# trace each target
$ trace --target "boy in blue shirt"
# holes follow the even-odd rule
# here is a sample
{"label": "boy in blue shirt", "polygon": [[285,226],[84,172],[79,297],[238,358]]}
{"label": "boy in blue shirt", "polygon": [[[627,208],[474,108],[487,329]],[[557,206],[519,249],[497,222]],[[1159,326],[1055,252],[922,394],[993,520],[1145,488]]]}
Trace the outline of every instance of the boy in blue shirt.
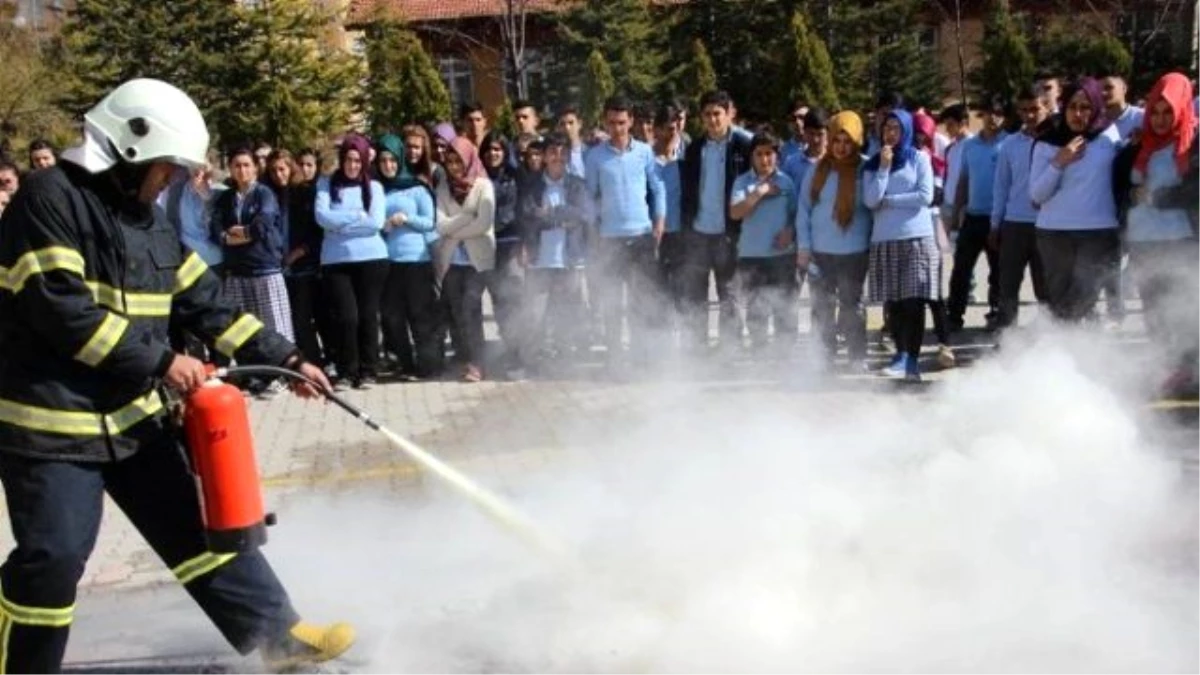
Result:
{"label": "boy in blue shirt", "polygon": [[951,224],[960,227],[956,243],[947,309],[951,330],[962,330],[976,264],[981,253],[986,255],[988,263],[988,329],[993,328],[996,322],[999,291],[998,275],[999,267],[997,251],[988,245],[992,214],[994,181],[1001,143],[1005,137],[1003,130],[1007,118],[1008,104],[1001,96],[992,96],[985,100],[980,108],[983,126],[979,134],[963,142],[961,171],[956,191]]}
{"label": "boy in blue shirt", "polygon": [[730,200],[729,218],[741,221],[741,230],[737,241],[738,269],[746,305],[746,321],[753,347],[761,347],[767,343],[767,320],[774,317],[776,344],[782,346],[794,340],[797,330],[797,313],[795,305],[797,292],[794,219],[797,199],[795,187],[790,178],[778,170],[778,140],[769,134],[758,134],[750,143],[751,170],[738,176],[733,183]]}

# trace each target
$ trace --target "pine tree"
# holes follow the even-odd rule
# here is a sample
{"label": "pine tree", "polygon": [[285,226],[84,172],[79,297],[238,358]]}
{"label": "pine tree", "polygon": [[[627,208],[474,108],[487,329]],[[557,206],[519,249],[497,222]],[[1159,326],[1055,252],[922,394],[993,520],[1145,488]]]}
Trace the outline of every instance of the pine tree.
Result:
{"label": "pine tree", "polygon": [[937,57],[920,43],[920,33],[917,29],[924,19],[922,0],[878,0],[872,3],[837,2],[831,5],[830,34],[836,40],[829,46],[834,62],[839,64],[840,101],[844,106],[860,109],[870,108],[879,94],[889,91],[898,92],[914,104],[935,107],[940,105],[945,92],[943,79]]}
{"label": "pine tree", "polygon": [[617,91],[641,100],[650,100],[662,85],[666,56],[662,26],[656,26],[650,0],[581,0],[573,8],[564,14],[558,26],[562,40],[556,60],[560,65],[559,74],[572,84],[583,87],[587,85],[585,78],[592,53],[598,50],[609,65]]}
{"label": "pine tree", "polygon": [[706,93],[718,89],[717,77],[711,57],[703,40],[698,38],[692,41],[692,49],[691,62],[687,67],[684,89],[691,105],[697,106],[701,97]]}
{"label": "pine tree", "polygon": [[234,58],[258,65],[259,77],[241,84],[239,99],[243,106],[223,122],[232,123],[233,128],[220,129],[224,138],[234,133],[256,138],[281,147],[302,147],[346,129],[352,120],[357,89],[363,74],[357,59],[326,39],[337,18],[321,4],[306,0],[260,0],[242,11],[242,17],[252,34],[246,45],[233,50]]}
{"label": "pine tree", "polygon": [[[31,29],[13,24],[17,6],[3,3],[0,7],[0,63],[4,63],[4,73],[0,80],[0,138],[19,149],[35,137],[47,138],[60,145],[76,140],[77,135],[68,118],[54,103],[62,83],[49,57],[54,45]],[[0,147],[0,155],[12,149]]]}
{"label": "pine tree", "polygon": [[971,74],[972,86],[980,95],[998,94],[1011,101],[1018,92],[1032,83],[1035,75],[1035,64],[1024,35],[1019,31],[1010,12],[1008,0],[993,0],[992,9],[984,26],[984,36],[981,44],[982,64]]}
{"label": "pine tree", "polygon": [[834,83],[832,62],[824,41],[810,26],[803,12],[798,11],[793,14],[790,27],[791,41],[784,53],[778,90],[785,95],[777,108],[782,111],[792,100],[799,98],[811,105],[817,105],[830,110],[837,110],[838,100],[837,90]]}
{"label": "pine tree", "polygon": [[396,19],[381,15],[367,31],[366,46],[369,73],[365,89],[365,98],[371,129],[375,133],[398,129],[407,123],[422,123],[450,119],[452,113],[450,97],[435,65],[417,36]]}
{"label": "pine tree", "polygon": [[516,123],[515,114],[512,105],[512,100],[506,97],[502,103],[490,116],[492,129],[510,139],[515,139],[517,127]]}
{"label": "pine tree", "polygon": [[1049,33],[1041,43],[1036,62],[1053,72],[1060,73],[1070,78],[1088,75],[1095,76],[1110,74],[1129,75],[1132,63],[1131,55],[1124,45],[1116,38],[1110,35],[1082,34],[1064,27],[1057,27]]}
{"label": "pine tree", "polygon": [[258,77],[251,64],[246,63],[239,52],[250,40],[249,28],[239,17],[234,3],[223,0],[192,0],[188,2],[144,2],[140,0],[79,0],[63,27],[63,42],[57,65],[64,75],[59,102],[70,113],[79,116],[120,83],[138,77],[153,77],[169,82],[189,94],[203,111],[211,129],[230,128],[221,122],[239,108],[238,88]]}
{"label": "pine tree", "polygon": [[598,48],[591,52],[587,60],[587,76],[583,83],[583,113],[585,123],[595,125],[600,123],[605,102],[614,93],[616,86],[611,69],[604,55]]}

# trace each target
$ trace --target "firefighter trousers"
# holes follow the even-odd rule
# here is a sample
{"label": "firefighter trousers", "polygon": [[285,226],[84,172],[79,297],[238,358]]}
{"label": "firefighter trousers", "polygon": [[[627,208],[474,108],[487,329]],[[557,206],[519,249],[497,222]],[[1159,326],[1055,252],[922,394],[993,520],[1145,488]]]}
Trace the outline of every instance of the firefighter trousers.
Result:
{"label": "firefighter trousers", "polygon": [[16,546],[0,569],[0,672],[59,672],[73,616],[77,586],[96,541],[102,513],[103,495],[106,491],[235,649],[245,654],[266,643],[282,639],[299,618],[279,580],[261,553],[217,554],[207,551],[196,487],[175,439],[164,433],[161,442],[149,443],[128,459],[104,464],[32,459],[0,452],[0,472]]}

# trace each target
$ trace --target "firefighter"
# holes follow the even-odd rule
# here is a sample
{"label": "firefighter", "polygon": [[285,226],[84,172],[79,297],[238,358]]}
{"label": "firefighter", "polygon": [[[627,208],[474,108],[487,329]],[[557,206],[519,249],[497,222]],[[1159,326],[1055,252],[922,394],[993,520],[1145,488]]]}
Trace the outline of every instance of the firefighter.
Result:
{"label": "firefighter", "polygon": [[[61,667],[73,614],[77,586],[100,527],[103,494],[107,492],[235,649],[244,655],[258,649],[269,669],[286,669],[335,658],[352,645],[355,631],[348,625],[318,626],[302,621],[262,553],[218,554],[206,550],[199,499],[159,389],[164,385],[185,395],[203,383],[207,374],[201,361],[170,351],[168,323],[202,337],[209,348],[242,362],[288,366],[328,388],[323,371],[303,360],[298,349],[250,315],[238,312],[220,298],[220,282],[195,253],[184,249],[174,229],[151,209],[156,197],[177,172],[205,165],[209,136],[199,109],[181,90],[158,80],[136,79],[119,86],[85,115],[83,144],[64,152],[60,165],[30,175],[0,221],[0,473],[16,546],[0,569],[0,672],[57,672]],[[293,391],[303,397],[320,396],[316,388],[298,385]]]}

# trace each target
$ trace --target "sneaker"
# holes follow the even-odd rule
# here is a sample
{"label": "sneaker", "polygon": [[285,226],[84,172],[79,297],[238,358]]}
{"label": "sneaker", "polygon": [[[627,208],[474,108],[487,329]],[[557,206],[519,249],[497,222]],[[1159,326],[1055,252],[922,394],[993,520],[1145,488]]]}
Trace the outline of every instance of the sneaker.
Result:
{"label": "sneaker", "polygon": [[951,347],[945,344],[939,344],[937,350],[937,361],[940,367],[944,369],[954,368],[957,364],[956,357]]}
{"label": "sneaker", "polygon": [[357,378],[353,378],[351,382],[352,388],[356,390],[366,390],[370,388],[371,384],[368,380],[368,378],[361,377]]}
{"label": "sneaker", "polygon": [[279,380],[275,380],[269,384],[266,388],[259,392],[256,396],[259,400],[271,400],[287,390],[286,384]]}
{"label": "sneaker", "polygon": [[336,623],[329,626],[320,626],[301,621],[293,626],[285,637],[276,644],[265,646],[262,653],[265,667],[268,671],[277,673],[294,671],[303,667],[326,662],[341,656],[354,644],[356,637],[353,627],[345,623]]}
{"label": "sneaker", "polygon": [[347,382],[343,379],[335,379],[333,385],[333,389],[334,393],[342,393],[348,391],[350,387]]}
{"label": "sneaker", "polygon": [[919,360],[910,358],[906,360],[904,372],[904,380],[907,382],[921,382],[922,378]]}
{"label": "sneaker", "polygon": [[463,369],[461,377],[461,381],[468,383],[477,383],[483,381],[483,375],[479,367],[473,364],[467,364]]}
{"label": "sneaker", "polygon": [[881,376],[893,378],[899,378],[904,376],[906,372],[906,367],[909,360],[907,354],[901,353],[897,353],[893,358],[889,365],[878,371]]}

